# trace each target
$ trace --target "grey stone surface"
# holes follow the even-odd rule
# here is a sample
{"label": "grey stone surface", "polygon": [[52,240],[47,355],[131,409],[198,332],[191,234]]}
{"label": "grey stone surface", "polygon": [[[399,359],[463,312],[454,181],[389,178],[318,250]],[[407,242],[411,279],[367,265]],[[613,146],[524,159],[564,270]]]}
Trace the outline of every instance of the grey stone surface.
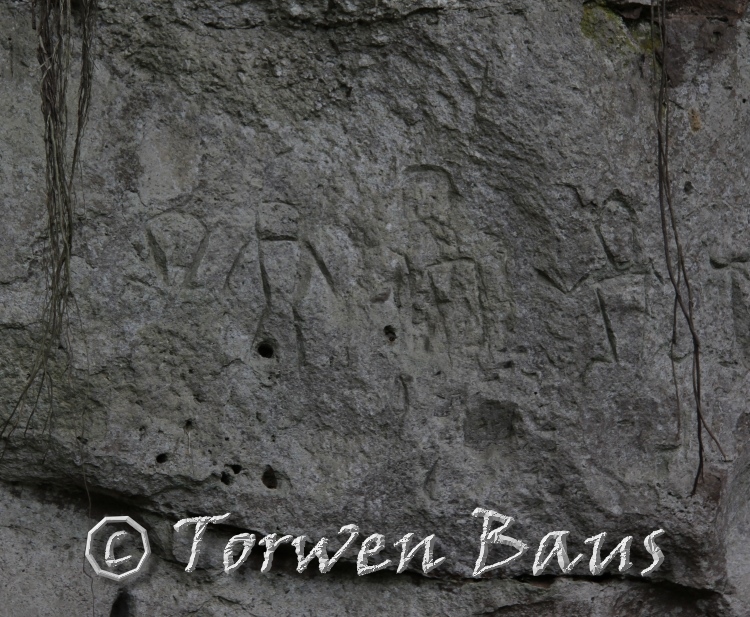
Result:
{"label": "grey stone surface", "polygon": [[[673,191],[702,335],[705,414],[727,454],[726,462],[709,442],[704,480],[690,497],[697,456],[688,332],[681,323],[673,376],[670,348],[673,298],[665,267],[656,189],[656,153],[647,10],[643,2],[375,0],[322,2],[162,0],[100,3],[93,102],[85,139],[76,226],[70,330],[54,365],[56,405],[45,433],[46,404],[7,441],[0,467],[0,615],[362,615],[385,611],[395,615],[750,616],[750,411],[750,288],[748,202],[750,23],[743,2],[670,2]],[[0,397],[5,418],[22,386],[39,336],[38,318],[44,291],[44,166],[35,41],[28,2],[0,0],[0,244]],[[385,535],[390,547],[406,533],[435,534],[446,563],[426,576],[418,569],[356,577],[354,550],[328,575],[296,574],[294,553],[283,551],[271,573],[260,575],[260,548],[233,577],[221,573],[222,544],[234,533],[283,533],[331,538],[347,522]],[[104,515],[131,515],[149,529],[154,551],[148,572],[126,585],[88,579],[82,553],[87,532]],[[531,577],[532,554],[547,531],[570,529],[570,553],[591,553],[582,540],[606,530],[610,539],[634,535],[632,571],[593,578],[583,562],[570,576]],[[527,556],[480,581],[471,578],[482,522],[470,516],[477,506],[515,517],[510,534],[533,546]],[[181,517],[227,513],[232,526],[210,531],[196,572],[185,573],[190,539],[171,530]],[[666,563],[651,579],[637,574],[650,562],[641,542],[660,527]]]}

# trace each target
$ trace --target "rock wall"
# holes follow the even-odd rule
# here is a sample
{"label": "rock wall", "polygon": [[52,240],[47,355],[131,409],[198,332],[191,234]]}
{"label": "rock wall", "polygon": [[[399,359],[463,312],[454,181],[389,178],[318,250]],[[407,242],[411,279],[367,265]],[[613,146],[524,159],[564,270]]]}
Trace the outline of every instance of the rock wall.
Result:
{"label": "rock wall", "polygon": [[[704,431],[707,466],[695,496],[690,495],[698,457],[689,332],[678,319],[678,344],[670,352],[674,299],[666,268],[658,204],[650,2],[562,0],[237,0],[99,1],[92,112],[84,138],[75,227],[70,335],[62,341],[52,369],[54,406],[50,415],[46,393],[34,418],[25,409],[17,431],[0,443],[0,615],[195,616],[363,615],[378,611],[411,616],[750,616],[750,466],[748,397],[750,358],[750,246],[748,168],[750,157],[750,22],[744,1],[669,1],[672,191],[693,289],[701,342],[704,414],[727,456],[725,461]],[[39,316],[44,293],[44,162],[35,39],[28,1],[0,0],[0,179],[3,221],[0,231],[0,419],[8,416],[24,383],[40,334]],[[232,576],[222,572],[222,548],[230,535],[279,533],[331,539],[347,523],[385,535],[389,547],[375,559],[399,557],[393,543],[407,533],[434,534],[443,565],[424,575],[417,556],[408,571],[356,576],[354,548],[330,574],[297,573],[293,548],[280,548],[270,573],[260,574],[261,548]],[[83,557],[87,531],[105,515],[129,515],[148,528],[153,553],[145,573],[120,584],[95,576]],[[515,518],[508,533],[532,546],[524,557],[477,580],[472,576],[482,521],[470,515],[477,506]],[[606,530],[606,555],[623,536],[634,535],[631,571],[591,576],[585,539]],[[587,557],[566,577],[553,560],[541,578],[532,576],[533,553],[542,537],[552,530],[569,530],[568,551]],[[179,518],[228,513],[231,519],[209,529],[196,571],[186,573],[192,534],[173,531]],[[638,574],[651,562],[642,539],[660,527],[665,563],[651,578]],[[493,549],[490,562],[509,556],[509,549]]]}

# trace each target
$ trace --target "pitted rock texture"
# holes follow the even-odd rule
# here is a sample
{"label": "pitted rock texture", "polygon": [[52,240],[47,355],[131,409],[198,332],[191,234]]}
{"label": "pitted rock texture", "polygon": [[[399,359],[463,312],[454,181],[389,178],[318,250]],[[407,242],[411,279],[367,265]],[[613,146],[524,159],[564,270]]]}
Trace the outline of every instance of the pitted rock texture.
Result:
{"label": "pitted rock texture", "polygon": [[[78,192],[70,331],[55,359],[52,415],[45,397],[24,435],[28,409],[0,459],[0,614],[25,615],[365,615],[381,605],[394,615],[750,616],[749,447],[750,287],[748,205],[750,26],[743,2],[669,3],[672,189],[696,300],[706,418],[728,456],[724,462],[707,436],[707,466],[696,497],[689,496],[697,463],[696,421],[691,388],[691,346],[685,325],[670,359],[673,297],[665,266],[658,207],[650,26],[645,4],[570,0],[299,2],[139,1],[99,4],[95,82]],[[3,418],[11,411],[33,358],[44,291],[44,165],[35,40],[28,2],[0,0],[0,181],[4,218],[0,233],[0,392]],[[424,577],[415,560],[409,572],[356,577],[354,550],[328,576],[298,575],[289,550],[266,577],[253,560],[233,578],[221,573],[221,547],[234,533],[280,533],[332,538],[348,522],[387,536],[386,558],[398,557],[392,544],[406,533],[436,534],[445,564]],[[97,578],[93,592],[81,566],[86,533],[103,515],[131,515],[149,528],[155,550],[147,575],[123,586]],[[530,576],[534,550],[546,532],[570,529],[569,552],[591,554],[583,539],[608,531],[607,553],[624,535],[634,535],[632,571],[593,578],[584,560],[569,576]],[[511,535],[533,546],[525,557],[478,582],[471,577],[482,523],[470,514],[478,506],[515,517]],[[190,548],[171,526],[182,517],[233,513],[227,527],[210,531],[196,572],[184,573]],[[666,562],[652,578],[637,575],[650,563],[642,539],[660,527]]]}

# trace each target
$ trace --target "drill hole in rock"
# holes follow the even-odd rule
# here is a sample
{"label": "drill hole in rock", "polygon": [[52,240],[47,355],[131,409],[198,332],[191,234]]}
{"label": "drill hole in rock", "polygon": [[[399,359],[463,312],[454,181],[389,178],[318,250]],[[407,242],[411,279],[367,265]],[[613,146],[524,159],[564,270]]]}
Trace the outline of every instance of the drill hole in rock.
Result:
{"label": "drill hole in rock", "polygon": [[240,473],[242,470],[242,469],[241,465],[237,464],[231,464],[233,465],[229,465],[229,466],[235,475]]}
{"label": "drill hole in rock", "polygon": [[389,342],[394,342],[397,338],[395,329],[392,325],[388,325],[384,327],[383,331],[385,335]]}
{"label": "drill hole in rock", "polygon": [[156,456],[156,462],[160,464],[161,464],[165,463],[168,459],[168,454],[166,453],[162,453]]}
{"label": "drill hole in rock", "polygon": [[278,479],[275,472],[270,465],[266,466],[261,479],[263,483],[267,488],[272,489],[278,489]]}
{"label": "drill hole in rock", "polygon": [[224,470],[221,474],[221,478],[220,479],[222,483],[228,486],[232,484],[234,480],[233,476],[228,472]]}
{"label": "drill hole in rock", "polygon": [[274,355],[274,351],[273,346],[267,342],[263,342],[258,345],[257,350],[259,355],[264,358],[272,358]]}

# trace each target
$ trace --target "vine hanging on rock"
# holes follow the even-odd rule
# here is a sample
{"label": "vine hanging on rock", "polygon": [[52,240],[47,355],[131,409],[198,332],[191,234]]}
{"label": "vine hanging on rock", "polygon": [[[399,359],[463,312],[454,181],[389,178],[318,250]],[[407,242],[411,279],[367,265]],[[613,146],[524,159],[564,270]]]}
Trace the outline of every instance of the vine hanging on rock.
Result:
{"label": "vine hanging on rock", "polygon": [[[70,270],[73,240],[73,226],[76,197],[74,178],[80,163],[81,141],[88,116],[93,72],[93,46],[96,0],[79,0],[75,1],[76,15],[73,14],[73,0],[32,0],[32,27],[38,34],[37,56],[41,71],[40,91],[46,164],[46,200],[47,222],[45,255],[46,277],[46,291],[41,315],[42,332],[29,374],[13,409],[0,428],[0,438],[9,437],[19,426],[27,402],[32,406],[25,424],[25,433],[37,408],[42,391],[47,388],[51,415],[53,402],[52,379],[49,370],[49,360],[66,335],[68,302],[71,298],[71,283]],[[69,144],[69,113],[67,101],[68,87],[72,69],[74,16],[81,29],[80,72],[71,160],[68,164]],[[44,433],[50,418],[49,414],[43,428]]]}
{"label": "vine hanging on rock", "polygon": [[[670,349],[670,355],[674,364],[673,353],[677,340],[677,316],[680,311],[690,332],[693,350],[692,386],[696,409],[698,452],[699,460],[691,494],[695,494],[704,469],[704,456],[703,429],[707,432],[725,459],[724,451],[706,421],[703,413],[701,379],[701,345],[694,318],[695,300],[686,265],[684,252],[678,231],[672,197],[669,162],[670,118],[668,59],[669,47],[666,28],[667,0],[652,0],[651,11],[652,33],[656,33],[658,44],[653,46],[654,81],[657,85],[657,93],[655,98],[657,131],[659,204],[667,271],[674,291],[673,328]],[[657,72],[657,60],[661,65],[661,71]]]}

